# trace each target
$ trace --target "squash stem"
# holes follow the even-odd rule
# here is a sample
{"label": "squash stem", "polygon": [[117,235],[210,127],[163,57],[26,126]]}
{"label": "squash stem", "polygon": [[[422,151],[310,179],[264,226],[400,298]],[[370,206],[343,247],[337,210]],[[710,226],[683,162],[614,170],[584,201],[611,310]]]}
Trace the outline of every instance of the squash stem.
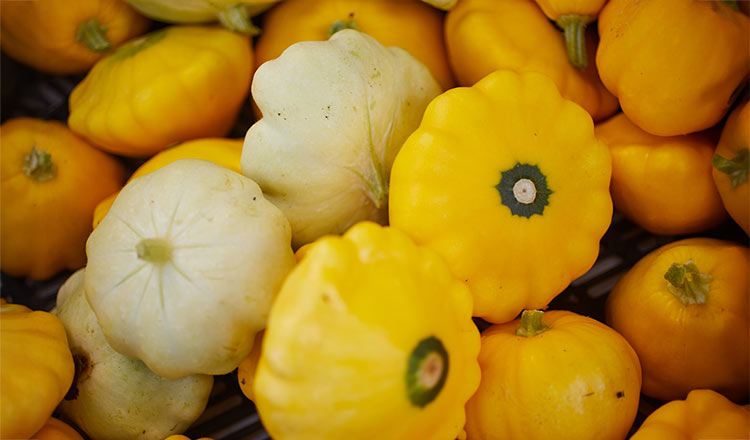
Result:
{"label": "squash stem", "polygon": [[728,175],[733,188],[735,188],[748,181],[748,173],[750,170],[750,150],[746,149],[740,149],[733,159],[727,159],[720,155],[715,154],[712,161],[715,168],[719,171]]}
{"label": "squash stem", "polygon": [[43,150],[38,150],[35,145],[34,145],[29,153],[24,158],[24,162],[23,171],[26,176],[38,182],[45,182],[55,177],[57,169],[56,164],[51,160],[51,155]]}
{"label": "squash stem", "polygon": [[142,239],[136,246],[136,250],[138,258],[155,264],[163,264],[167,262],[171,259],[172,250],[170,245],[166,240],[158,238],[149,238],[147,239]]}
{"label": "squash stem", "polygon": [[720,0],[724,3],[733,9],[737,11],[741,10],[740,9],[738,4],[736,0]]}
{"label": "squash stem", "polygon": [[586,27],[591,17],[577,14],[566,14],[560,16],[557,22],[564,32],[565,43],[569,61],[573,66],[581,70],[585,70],[587,66],[587,57],[585,33]]}
{"label": "squash stem", "polygon": [[702,274],[692,260],[688,260],[685,264],[673,263],[663,277],[668,281],[667,286],[668,290],[686,305],[691,304],[702,304],[706,302],[707,295],[710,289],[710,285],[712,278],[710,274]]}
{"label": "squash stem", "polygon": [[96,18],[94,18],[81,23],[76,30],[76,41],[84,45],[89,49],[95,52],[100,52],[108,50],[113,46],[111,44],[107,39],[105,35],[107,28],[101,25]]}
{"label": "squash stem", "polygon": [[230,30],[252,36],[259,35],[261,31],[259,28],[252,24],[245,6],[241,3],[240,3],[223,10],[217,14],[217,18],[222,25]]}
{"label": "squash stem", "polygon": [[541,310],[523,310],[521,317],[521,322],[519,327],[515,332],[517,336],[531,337],[535,336],[548,330],[550,328],[542,323],[543,311]]}
{"label": "squash stem", "polygon": [[346,29],[350,29],[360,31],[359,27],[356,22],[353,18],[353,15],[350,15],[347,21],[338,20],[334,22],[329,26],[328,35],[329,38],[336,33],[342,30]]}

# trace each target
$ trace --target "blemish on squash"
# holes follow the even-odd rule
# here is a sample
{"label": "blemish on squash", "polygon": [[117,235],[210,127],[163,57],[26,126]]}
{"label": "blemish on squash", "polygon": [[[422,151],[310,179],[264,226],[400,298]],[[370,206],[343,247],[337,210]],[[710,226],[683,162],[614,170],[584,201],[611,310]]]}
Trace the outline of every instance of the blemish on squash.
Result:
{"label": "blemish on squash", "polygon": [[623,398],[624,396],[624,391],[618,391],[616,394],[616,396],[619,400],[619,398]]}
{"label": "blemish on squash", "polygon": [[245,378],[242,378],[241,380],[241,384],[244,385],[246,384],[246,382]]}
{"label": "blemish on squash", "polygon": [[73,400],[77,399],[79,392],[78,385],[83,383],[90,377],[92,366],[90,363],[88,355],[79,353],[73,355],[75,371],[74,369],[74,376],[71,387],[65,395],[64,400]]}

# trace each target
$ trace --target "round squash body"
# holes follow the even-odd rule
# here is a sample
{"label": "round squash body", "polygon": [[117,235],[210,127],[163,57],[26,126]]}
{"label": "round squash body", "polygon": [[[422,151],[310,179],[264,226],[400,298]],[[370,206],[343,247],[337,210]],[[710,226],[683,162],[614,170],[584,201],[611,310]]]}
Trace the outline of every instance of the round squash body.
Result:
{"label": "round squash body", "polygon": [[[487,75],[497,70],[506,69],[522,72],[531,71],[541,73],[551,78],[563,96],[579,104],[597,121],[614,114],[618,107],[617,99],[605,89],[598,77],[595,64],[590,62],[584,72],[570,64],[564,40],[559,31],[548,19],[532,0],[463,0],[447,14],[445,26],[447,47],[451,65],[460,85],[471,86]],[[596,46],[595,33],[593,29],[588,32],[586,45],[588,58],[593,60]]]}
{"label": "round squash body", "polygon": [[712,173],[713,179],[718,190],[725,208],[736,223],[742,227],[746,233],[750,235],[750,185],[747,180],[750,169],[750,103],[746,102],[736,108],[729,117],[723,129],[722,134],[715,152]]}
{"label": "round squash body", "polygon": [[521,322],[527,318],[493,326],[483,332],[479,360],[482,378],[479,388],[467,405],[467,433],[470,440],[530,439],[612,440],[625,438],[635,418],[640,396],[641,372],[637,356],[625,339],[608,327],[592,319],[565,311],[550,311],[543,314],[542,324],[548,328],[540,333],[527,336],[516,334]]}
{"label": "round squash body", "polygon": [[84,440],[76,430],[63,422],[53,417],[49,418],[40,431],[39,431],[31,437],[35,440]]}
{"label": "round squash body", "polygon": [[476,361],[479,348],[479,334],[471,319],[471,296],[464,284],[453,278],[440,258],[428,249],[417,247],[402,232],[363,221],[351,228],[343,237],[329,236],[317,240],[286,280],[271,312],[254,384],[254,400],[264,425],[274,439],[394,439],[453,440],[461,433],[464,422],[464,405],[479,383],[479,369]]}
{"label": "round squash body", "polygon": [[70,131],[61,122],[22,118],[7,120],[0,129],[0,158],[2,179],[0,186],[0,266],[5,273],[14,276],[26,276],[36,279],[47,279],[63,269],[78,269],[86,263],[85,242],[90,232],[94,208],[102,199],[119,189],[125,177],[124,167],[118,160],[96,149]]}
{"label": "round squash body", "polygon": [[[128,180],[129,182],[136,178],[154,171],[177,160],[186,158],[207,160],[239,173],[241,172],[240,161],[243,143],[243,139],[208,138],[188,141],[162,151],[152,157],[135,170]],[[96,207],[94,212],[93,227],[97,226],[108,212],[119,192],[101,201]]]}
{"label": "round squash body", "polygon": [[711,163],[716,143],[715,138],[706,132],[678,136],[662,137],[649,134],[631,122],[623,112],[595,127],[596,138],[608,145],[612,158],[612,181],[610,187],[615,209],[646,230],[655,234],[686,234],[699,232],[716,226],[726,219],[726,213],[711,174]]}
{"label": "round squash body", "polygon": [[69,349],[64,327],[58,318],[47,312],[31,310],[23,306],[12,304],[1,304],[0,309],[0,398],[0,439],[27,439],[42,428],[66,393],[72,382],[74,374],[73,358]]}
{"label": "round squash body", "polygon": [[[172,435],[168,437],[164,440],[190,440],[190,438],[183,435]],[[195,440],[213,440],[213,439],[206,437],[202,437]]]}
{"label": "round squash body", "polygon": [[407,139],[394,163],[391,176],[389,208],[391,225],[406,232],[420,245],[429,247],[445,258],[455,276],[468,284],[474,297],[474,315],[499,324],[512,320],[522,309],[541,308],[593,265],[598,255],[599,241],[611,222],[612,204],[609,193],[610,159],[607,148],[595,138],[592,119],[581,107],[563,98],[549,79],[541,74],[500,71],[490,75],[472,87],[449,90],[431,102],[418,129]]}
{"label": "round squash body", "polygon": [[35,0],[33,1],[0,1],[0,40],[3,52],[13,58],[38,70],[53,74],[71,74],[84,72],[113,47],[146,31],[150,21],[136,13],[133,9],[121,0]]}
{"label": "round squash body", "polygon": [[[749,292],[748,273],[749,260],[747,247],[708,238],[691,238],[668,244],[647,255],[622,277],[607,299],[606,308],[607,322],[627,339],[638,354],[643,370],[643,394],[663,400],[683,399],[692,389],[709,388],[718,391],[737,401],[747,398],[750,376],[748,305]],[[664,278],[680,275],[682,270],[682,277],[672,281]]]}
{"label": "round squash body", "polygon": [[87,301],[84,286],[84,269],[80,269],[67,280],[58,293],[56,313],[64,325],[76,365],[76,376],[71,390],[60,405],[60,413],[71,420],[93,440],[162,440],[170,434],[183,432],[200,416],[207,404],[213,383],[213,376],[195,375],[175,380],[169,380],[158,376],[149,370],[143,362],[129,358],[113,350],[108,344]]}
{"label": "round squash body", "polygon": [[722,395],[711,390],[700,389],[690,391],[685,400],[678,400],[670,402],[660,407],[648,416],[639,429],[629,440],[690,440],[713,439],[737,439],[746,438],[750,430],[750,405],[738,406]]}
{"label": "round squash body", "polygon": [[326,234],[341,234],[358,221],[369,220],[385,224],[387,217],[388,185],[391,165],[404,140],[416,128],[429,101],[440,93],[439,87],[425,66],[399,47],[386,48],[373,38],[360,32],[348,29],[337,32],[328,40],[296,43],[287,49],[282,56],[261,66],[253,79],[253,97],[265,116],[247,131],[241,162],[243,173],[257,182],[268,199],[282,210],[291,223],[293,246],[298,247]]}
{"label": "round squash body", "polygon": [[338,22],[363,32],[373,37],[385,46],[395,46],[406,50],[426,66],[444,90],[454,87],[455,83],[448,61],[443,36],[443,15],[437,10],[423,3],[412,0],[319,0],[312,2],[305,0],[286,0],[264,15],[263,30],[255,46],[257,67],[269,60],[279,57],[286,48],[297,42],[316,40],[327,40],[330,36],[331,25]]}
{"label": "round squash body", "polygon": [[265,327],[270,305],[284,277],[294,264],[289,225],[281,212],[264,198],[259,187],[246,177],[208,161],[183,159],[134,180],[123,188],[109,212],[91,235],[87,243],[86,294],[111,347],[123,354],[141,360],[153,371],[161,376],[172,379],[194,374],[225,374],[235,369],[251,350],[255,333]]}
{"label": "round squash body", "polygon": [[178,142],[205,137],[223,136],[228,133],[249,90],[252,71],[252,54],[249,37],[219,27],[171,26],[153,32],[122,45],[115,52],[99,61],[71,93],[69,101],[70,111],[68,122],[71,129],[107,151],[130,157],[146,157]]}
{"label": "round squash body", "polygon": [[141,13],[154,19],[172,23],[203,23],[216,21],[221,13],[237,5],[242,5],[248,15],[253,16],[267,9],[280,0],[124,0]]}
{"label": "round squash body", "polygon": [[600,13],[598,25],[601,40],[596,55],[596,61],[602,81],[619,100],[623,111],[631,121],[647,132],[661,136],[675,136],[704,130],[718,123],[730,107],[735,90],[746,82],[750,65],[750,46],[748,17],[723,2],[674,0],[644,1],[610,0]]}

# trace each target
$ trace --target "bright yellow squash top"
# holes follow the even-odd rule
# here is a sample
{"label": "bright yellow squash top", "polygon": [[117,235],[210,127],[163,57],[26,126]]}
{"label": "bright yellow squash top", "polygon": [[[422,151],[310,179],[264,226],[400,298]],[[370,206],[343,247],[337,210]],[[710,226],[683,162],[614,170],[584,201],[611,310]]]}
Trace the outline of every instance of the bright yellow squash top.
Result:
{"label": "bright yellow squash top", "polygon": [[561,96],[550,79],[538,73],[517,74],[509,71],[498,71],[486,77],[473,87],[452,89],[437,97],[427,108],[420,127],[408,138],[395,160],[390,181],[390,224],[408,233],[417,243],[431,248],[445,258],[454,275],[469,286],[474,296],[474,315],[497,323],[511,321],[523,309],[543,308],[572,281],[590,268],[598,255],[599,241],[610,224],[612,209],[609,187],[611,165],[608,149],[595,138],[591,117],[579,106]]}

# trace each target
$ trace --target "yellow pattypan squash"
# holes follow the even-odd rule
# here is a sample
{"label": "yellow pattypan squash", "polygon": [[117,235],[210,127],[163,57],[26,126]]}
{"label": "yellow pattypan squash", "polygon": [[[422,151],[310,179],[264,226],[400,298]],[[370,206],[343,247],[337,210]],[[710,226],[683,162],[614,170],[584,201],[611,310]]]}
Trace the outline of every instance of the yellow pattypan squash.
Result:
{"label": "yellow pattypan squash", "polygon": [[[508,69],[520,72],[532,71],[541,73],[551,78],[563,96],[579,104],[596,120],[601,120],[614,113],[618,106],[616,98],[608,92],[598,77],[594,63],[590,63],[584,72],[569,63],[565,44],[558,30],[532,0],[462,0],[448,13],[445,24],[446,40],[451,65],[460,85],[470,86],[495,70]],[[594,29],[589,31],[586,46],[589,58],[593,58],[596,46]]]}
{"label": "yellow pattypan squash", "polygon": [[588,62],[588,56],[586,46],[586,35],[585,31],[588,24],[596,20],[599,13],[607,0],[536,0],[536,2],[549,19],[555,21],[563,31],[568,57],[572,65],[580,69],[586,69]]}
{"label": "yellow pattypan squash", "polygon": [[417,247],[402,232],[363,221],[341,236],[328,236],[317,240],[286,280],[271,311],[255,380],[254,400],[264,425],[275,440],[343,439],[414,440],[453,440],[461,433],[464,423],[464,404],[475,390],[479,380],[479,368],[476,360],[479,349],[479,334],[471,319],[471,296],[464,284],[453,278],[442,260],[428,249]]}
{"label": "yellow pattypan squash", "polygon": [[87,70],[113,47],[146,31],[150,21],[137,13],[122,0],[34,0],[32,1],[0,1],[0,41],[3,52],[13,58],[38,70],[54,74],[65,74],[80,73]]}
{"label": "yellow pattypan squash", "polygon": [[626,340],[616,332],[598,321],[566,311],[524,311],[520,320],[490,327],[483,333],[479,361],[482,373],[481,385],[467,405],[467,433],[470,440],[503,440],[512,439],[543,440],[620,440],[625,438],[635,418],[640,398],[641,372],[637,356]]}
{"label": "yellow pattypan squash", "polygon": [[2,179],[0,184],[0,267],[5,273],[15,276],[28,276],[35,279],[47,279],[63,269],[78,269],[86,263],[85,242],[92,229],[91,224],[94,208],[105,197],[120,188],[125,176],[124,167],[119,161],[95,148],[74,134],[63,123],[26,118],[16,118],[6,121],[0,128],[0,162]]}
{"label": "yellow pattypan squash", "polygon": [[681,135],[709,128],[718,123],[731,106],[735,90],[746,85],[750,64],[750,32],[748,17],[721,1],[661,0],[650,1],[610,0],[600,13],[598,25],[601,40],[596,55],[596,61],[603,83],[619,99],[623,112],[637,125],[649,133],[661,136]]}
{"label": "yellow pattypan squash", "polygon": [[63,422],[53,417],[51,417],[44,425],[41,430],[34,434],[31,438],[35,440],[84,440],[76,430]]}
{"label": "yellow pattypan squash", "polygon": [[227,135],[249,90],[252,70],[252,54],[249,37],[217,27],[170,26],[130,41],[97,63],[82,82],[70,94],[70,114],[68,122],[71,129],[107,151],[126,156],[143,157],[151,155],[175,143],[197,138]]}
{"label": "yellow pattypan squash", "polygon": [[747,399],[750,383],[750,335],[748,302],[750,298],[750,286],[748,276],[750,261],[747,247],[736,244],[708,238],[691,238],[668,244],[648,254],[621,278],[607,299],[606,308],[607,322],[627,339],[638,354],[643,370],[643,394],[663,400],[682,399],[692,390],[699,388],[711,388],[737,401]]}
{"label": "yellow pattypan squash", "polygon": [[0,439],[27,439],[42,428],[66,393],[73,380],[74,372],[73,358],[69,349],[64,327],[58,318],[48,312],[32,311],[24,306],[12,304],[2,304],[0,310],[0,390]]}
{"label": "yellow pattypan squash", "polygon": [[157,374],[172,379],[194,374],[225,374],[235,369],[251,350],[255,333],[264,328],[271,303],[283,279],[294,264],[289,224],[281,211],[265,199],[256,183],[242,175],[210,162],[196,159],[181,159],[149,174],[136,178],[123,188],[109,212],[91,235],[87,243],[86,294],[104,334],[112,347],[120,353],[141,360]]}
{"label": "yellow pattypan squash", "polygon": [[254,400],[254,382],[260,356],[262,350],[263,336],[265,332],[261,331],[256,334],[256,336],[251,353],[239,364],[237,373],[239,386],[243,394],[250,400]]}
{"label": "yellow pattypan squash", "polygon": [[84,289],[85,268],[72,275],[63,285],[58,292],[56,314],[64,325],[76,365],[76,373],[73,385],[59,408],[60,413],[72,421],[92,439],[121,440],[139,439],[146,440],[160,440],[170,434],[183,432],[201,415],[205,408],[213,385],[213,376],[195,375],[175,380],[168,380],[153,373],[141,362],[118,353],[109,346],[101,330],[96,317],[88,303]]}
{"label": "yellow pattypan squash", "polygon": [[[171,436],[170,436],[163,440],[190,440],[190,438],[183,435],[173,435]],[[213,440],[213,439],[206,437],[202,437],[197,439],[195,440]]]}
{"label": "yellow pattypan squash", "polygon": [[[189,158],[207,160],[236,172],[241,172],[240,161],[243,143],[243,139],[208,138],[188,141],[162,151],[156,154],[134,171],[127,182],[161,168],[168,164],[180,159]],[[94,210],[93,227],[95,228],[101,221],[109,210],[119,192],[111,195],[99,203]]]}
{"label": "yellow pattypan squash", "polygon": [[306,0],[285,0],[268,12],[264,17],[262,34],[258,38],[255,48],[256,54],[256,67],[269,60],[277,58],[289,46],[300,41],[327,40],[334,31],[345,28],[357,29],[373,37],[385,46],[394,46],[404,49],[427,66],[435,78],[444,90],[453,87],[455,83],[448,61],[443,34],[443,14],[433,8],[416,0],[317,0],[313,2]]}
{"label": "yellow pattypan squash", "polygon": [[660,407],[648,416],[639,429],[629,440],[685,440],[726,439],[747,439],[750,434],[750,405],[739,406],[733,403],[720,394],[711,390],[699,389],[690,392],[685,400],[678,400],[670,402]]}
{"label": "yellow pattypan squash", "polygon": [[609,147],[612,158],[612,174],[611,191],[615,209],[646,230],[655,234],[686,234],[700,232],[718,225],[727,217],[711,174],[711,162],[716,144],[715,137],[706,132],[678,136],[662,137],[649,134],[630,121],[623,112],[595,127],[596,136]]}
{"label": "yellow pattypan squash", "polygon": [[746,233],[750,235],[750,185],[748,181],[748,174],[750,170],[750,102],[746,101],[731,113],[724,127],[713,158],[712,176],[725,208],[733,219],[743,228]]}
{"label": "yellow pattypan squash", "polygon": [[296,42],[275,60],[263,64],[254,76],[253,97],[265,116],[248,130],[242,154],[242,172],[259,184],[267,198],[282,210],[291,224],[293,245],[298,247],[328,233],[340,234],[358,221],[369,220],[383,223],[387,221],[388,184],[391,165],[404,140],[416,128],[429,101],[440,93],[440,88],[424,65],[400,48],[386,48],[372,37],[354,30],[347,29],[336,33],[327,41]]}
{"label": "yellow pattypan squash", "polygon": [[455,276],[468,284],[474,296],[474,315],[499,323],[512,320],[524,309],[545,307],[549,301],[590,268],[598,256],[599,241],[611,222],[612,204],[609,194],[610,160],[607,148],[595,138],[592,120],[582,108],[561,96],[549,78],[537,73],[516,74],[510,71],[499,71],[490,75],[472,87],[449,90],[431,102],[418,129],[408,138],[395,160],[391,176],[389,208],[391,225],[406,232],[419,244],[429,247],[445,258]]}

